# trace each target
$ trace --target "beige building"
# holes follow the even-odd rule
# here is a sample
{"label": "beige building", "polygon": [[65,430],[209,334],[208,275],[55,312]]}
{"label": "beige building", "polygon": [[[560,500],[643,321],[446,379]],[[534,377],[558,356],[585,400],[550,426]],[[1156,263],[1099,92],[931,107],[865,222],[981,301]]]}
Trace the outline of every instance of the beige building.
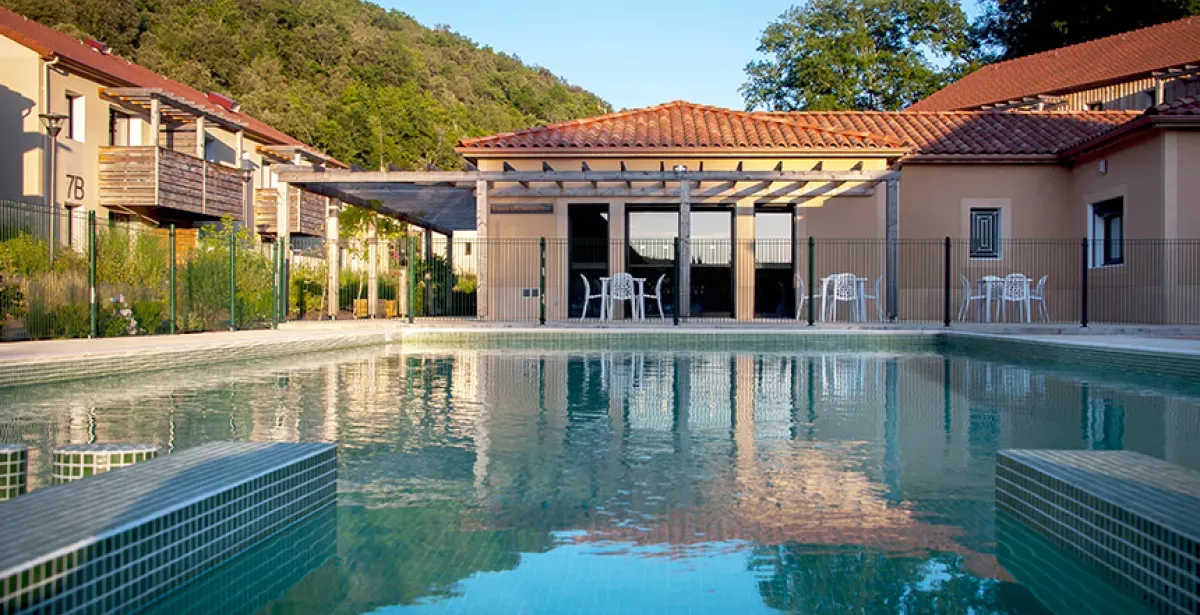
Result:
{"label": "beige building", "polygon": [[[101,218],[139,220],[155,226],[172,223],[181,228],[190,228],[228,216],[272,237],[282,225],[294,235],[324,236],[326,219],[341,204],[330,198],[296,190],[287,193],[277,183],[270,165],[282,162],[338,167],[345,166],[242,111],[238,103],[220,94],[200,92],[109,53],[103,43],[78,40],[0,7],[0,118],[0,138],[9,145],[0,150],[0,199],[41,205],[53,198],[56,207],[72,213],[59,231],[63,241],[78,239],[83,229],[79,223],[92,210]],[[62,115],[62,130],[52,145],[40,116]],[[51,147],[56,170],[50,178]]]}
{"label": "beige building", "polygon": [[[495,320],[558,320],[581,317],[587,295],[600,293],[603,278],[623,272],[645,279],[645,295],[664,294],[665,314],[672,313],[675,284],[690,301],[683,315],[738,319],[796,317],[796,304],[832,273],[856,273],[870,302],[858,319],[942,321],[946,295],[946,238],[950,238],[952,315],[974,291],[974,281],[1020,271],[1035,281],[1047,275],[1045,320],[1076,323],[1084,317],[1080,297],[1087,279],[1093,320],[1128,322],[1179,322],[1199,314],[1200,238],[1200,204],[1187,163],[1200,154],[1200,104],[1189,98],[1140,113],[1124,111],[1041,112],[1013,111],[764,113],[735,111],[679,102],[463,141],[458,149],[472,167],[464,172],[312,172],[296,166],[282,171],[281,179],[299,187],[353,196],[364,190],[400,209],[412,202],[413,189],[445,196],[412,215],[456,219],[476,234],[477,315]],[[591,301],[586,315],[598,316],[597,301]],[[538,260],[545,239],[545,276]]]}

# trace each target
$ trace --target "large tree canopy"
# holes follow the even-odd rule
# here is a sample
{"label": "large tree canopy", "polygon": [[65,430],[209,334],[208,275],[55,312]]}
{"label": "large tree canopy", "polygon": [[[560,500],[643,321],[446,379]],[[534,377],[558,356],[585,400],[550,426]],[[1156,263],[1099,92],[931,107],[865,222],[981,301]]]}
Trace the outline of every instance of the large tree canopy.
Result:
{"label": "large tree canopy", "polygon": [[741,90],[749,109],[761,107],[772,110],[893,110],[902,108],[944,86],[970,66],[972,51],[967,18],[956,0],[810,0],[805,5],[792,7],[764,30],[758,50],[768,58],[750,63],[746,69],[748,78]]}
{"label": "large tree canopy", "polygon": [[156,71],[202,90],[217,90],[238,99],[247,111],[280,129],[343,160],[371,167],[390,162],[404,168],[423,168],[429,164],[451,169],[460,162],[452,147],[458,138],[499,132],[608,112],[609,106],[595,95],[570,85],[544,69],[528,66],[517,58],[482,47],[446,28],[426,28],[403,13],[387,10],[363,0],[0,0],[0,4],[54,27],[106,41],[114,51]]}
{"label": "large tree canopy", "polygon": [[1190,15],[1200,14],[1200,0],[989,0],[976,26],[980,42],[990,47],[999,58],[1009,59],[1161,23]]}

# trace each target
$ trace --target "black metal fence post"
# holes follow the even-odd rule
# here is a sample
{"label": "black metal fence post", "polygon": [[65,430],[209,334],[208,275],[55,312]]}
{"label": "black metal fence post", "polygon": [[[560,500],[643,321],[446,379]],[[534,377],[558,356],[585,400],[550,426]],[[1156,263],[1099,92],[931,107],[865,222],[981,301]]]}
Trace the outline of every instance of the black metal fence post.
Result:
{"label": "black metal fence post", "polygon": [[539,279],[539,324],[544,326],[546,323],[546,301],[545,297],[546,289],[546,238],[541,236],[539,244],[540,254]]}
{"label": "black metal fence post", "polygon": [[169,320],[169,333],[173,335],[177,333],[176,284],[177,278],[176,255],[176,228],[174,224],[170,224],[168,233],[169,243],[169,296],[168,300]]}
{"label": "black metal fence post", "polygon": [[951,238],[947,236],[944,243],[944,278],[943,323],[945,327],[950,327],[951,323],[951,304],[952,280],[951,263],[952,247]]}
{"label": "black metal fence post", "polygon": [[[98,323],[97,257],[96,238],[96,220],[95,211],[88,211],[89,279],[90,298],[89,303],[90,325],[90,337],[95,338],[99,336]],[[51,250],[54,251],[53,235],[51,235]],[[58,224],[51,215],[51,224]]]}
{"label": "black metal fence post", "polygon": [[809,235],[808,242],[808,307],[807,322],[808,326],[815,326],[815,310],[814,306],[815,294],[815,238]]}
{"label": "black metal fence post", "polygon": [[236,318],[236,266],[237,240],[236,231],[231,228],[230,243],[230,260],[229,264],[230,268],[230,331],[237,331]]}
{"label": "black metal fence post", "polygon": [[1081,283],[1080,287],[1081,315],[1080,319],[1081,327],[1086,328],[1088,325],[1089,317],[1088,313],[1089,303],[1088,281],[1089,267],[1088,259],[1089,255],[1089,243],[1086,237],[1081,240]]}
{"label": "black metal fence post", "polygon": [[675,306],[673,312],[673,326],[679,326],[681,319],[681,312],[683,301],[681,297],[680,270],[681,238],[675,236],[674,241],[673,270],[673,285],[675,300]]}

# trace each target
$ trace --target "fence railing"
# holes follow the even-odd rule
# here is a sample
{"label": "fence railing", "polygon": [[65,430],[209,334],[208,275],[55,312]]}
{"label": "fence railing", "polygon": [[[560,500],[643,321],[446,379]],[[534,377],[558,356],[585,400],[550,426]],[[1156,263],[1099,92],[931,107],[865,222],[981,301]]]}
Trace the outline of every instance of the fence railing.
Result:
{"label": "fence railing", "polygon": [[[984,254],[966,238],[902,239],[894,247],[895,267],[888,267],[889,245],[882,239],[797,238],[744,241],[637,237],[619,241],[551,238],[487,240],[421,235],[366,239],[291,238],[289,252],[231,222],[187,229],[157,228],[136,220],[120,221],[72,212],[49,212],[41,206],[0,201],[0,322],[5,340],[161,334],[269,327],[286,320],[347,319],[468,319],[530,323],[608,319],[624,323],[642,311],[646,320],[663,322],[924,323],[1008,323],[1200,325],[1200,240],[1123,240],[1115,256],[1109,248],[1101,266],[1093,244],[1084,239],[1008,239]],[[632,288],[616,288],[616,274],[629,274],[635,281]],[[690,291],[682,289],[685,268],[690,275]],[[678,259],[686,251],[690,267]]]}

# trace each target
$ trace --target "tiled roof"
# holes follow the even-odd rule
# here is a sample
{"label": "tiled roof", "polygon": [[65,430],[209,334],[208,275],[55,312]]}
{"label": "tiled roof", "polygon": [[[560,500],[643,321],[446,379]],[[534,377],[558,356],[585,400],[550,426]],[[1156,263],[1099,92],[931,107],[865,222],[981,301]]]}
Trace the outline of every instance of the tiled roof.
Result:
{"label": "tiled roof", "polygon": [[460,141],[458,150],[466,155],[505,152],[581,153],[616,152],[630,153],[739,152],[819,152],[852,150],[930,156],[1051,157],[1072,146],[1094,138],[1139,116],[1132,112],[869,112],[740,112],[678,101],[671,103],[514,132]]}
{"label": "tiled roof", "polygon": [[1053,156],[1066,149],[1099,136],[1138,117],[1136,112],[1111,111],[1103,112],[1000,112],[974,111],[940,112],[846,112],[794,112],[773,114],[809,123],[841,129],[863,131],[904,141],[912,146],[912,155],[930,156],[1015,157],[1032,156]]}
{"label": "tiled roof", "polygon": [[1173,116],[1200,115],[1200,98],[1194,97],[1188,97],[1177,100],[1146,109],[1146,115],[1162,115]]}
{"label": "tiled roof", "polygon": [[1200,61],[1200,18],[1191,17],[985,66],[911,106],[909,110],[930,111],[965,109],[1042,94],[1063,93],[1146,74],[1154,71]]}
{"label": "tiled roof", "polygon": [[71,36],[24,17],[0,6],[0,34],[7,37],[44,57],[58,56],[67,62],[84,68],[100,77],[110,79],[113,85],[160,89],[182,99],[199,108],[219,116],[231,117],[246,126],[246,130],[273,144],[304,146],[302,142],[271,126],[245,113],[236,112],[212,102],[207,94],[161,75],[118,56],[100,52]]}
{"label": "tiled roof", "polygon": [[558,150],[575,149],[640,152],[682,152],[700,150],[717,150],[747,152],[857,150],[903,150],[903,143],[896,139],[860,130],[808,124],[785,117],[731,110],[679,101],[670,103],[513,132],[459,141],[459,149],[464,152],[486,150]]}

